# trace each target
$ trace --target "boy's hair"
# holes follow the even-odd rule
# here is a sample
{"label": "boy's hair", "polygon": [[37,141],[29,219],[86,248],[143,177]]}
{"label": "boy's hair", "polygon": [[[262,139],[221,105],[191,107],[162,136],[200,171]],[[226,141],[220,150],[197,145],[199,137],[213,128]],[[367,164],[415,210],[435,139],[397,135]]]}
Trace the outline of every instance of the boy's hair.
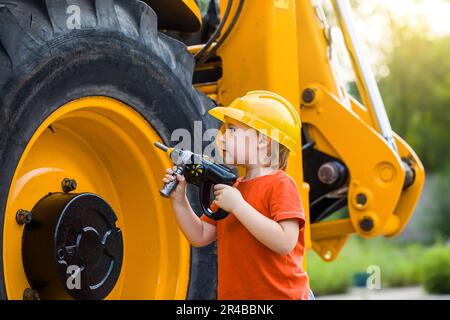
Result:
{"label": "boy's hair", "polygon": [[[266,166],[270,166],[275,163],[278,164],[278,168],[284,171],[286,171],[288,163],[288,159],[289,155],[290,152],[288,148],[274,140],[275,139],[270,139],[271,146],[269,147],[268,148],[267,152],[267,156],[270,160]],[[272,155],[271,151],[273,150],[275,151]],[[259,132],[258,131],[258,135],[263,133]],[[274,144],[276,145],[271,145]]]}
{"label": "boy's hair", "polygon": [[279,169],[286,171],[288,163],[289,152],[290,152],[288,148],[283,145],[279,144]]}

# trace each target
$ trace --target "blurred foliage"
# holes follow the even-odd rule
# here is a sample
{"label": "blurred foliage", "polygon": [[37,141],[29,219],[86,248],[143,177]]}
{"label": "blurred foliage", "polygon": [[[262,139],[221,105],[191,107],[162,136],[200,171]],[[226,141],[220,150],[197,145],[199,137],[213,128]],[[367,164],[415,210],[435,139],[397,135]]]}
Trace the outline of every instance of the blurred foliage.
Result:
{"label": "blurred foliage", "polygon": [[[353,0],[352,4],[357,14],[369,28],[372,24],[371,18],[379,22],[380,17],[387,20],[384,37],[379,43],[366,43],[371,53],[376,52],[380,58],[373,65],[381,93],[394,131],[404,139],[418,155],[426,168],[428,177],[431,171],[435,177],[430,185],[433,190],[425,190],[430,196],[430,205],[425,208],[423,220],[418,221],[418,230],[429,230],[433,239],[449,239],[450,232],[450,111],[450,35],[437,37],[431,35],[427,26],[419,16],[415,19],[400,20],[389,12],[381,12],[380,6],[373,6],[377,11],[364,11],[361,5],[363,0]],[[343,293],[353,286],[354,275],[364,273],[370,265],[378,265],[381,270],[382,288],[416,285],[422,282],[431,293],[448,293],[450,267],[447,249],[439,245],[428,247],[421,244],[399,242],[384,238],[365,240],[352,236],[348,241],[337,260],[331,263],[323,262],[312,250],[307,253],[307,270],[310,277],[312,291],[318,295]],[[347,83],[350,94],[360,101],[358,90],[354,82]],[[364,39],[366,29],[362,29],[360,34]]]}
{"label": "blurred foliage", "polygon": [[[450,112],[448,112],[450,105],[450,35],[442,36],[433,35],[429,23],[425,16],[417,13],[407,19],[399,19],[399,13],[390,11],[379,3],[372,1],[370,5],[367,1],[358,0],[351,1],[356,17],[362,21],[363,30],[359,30],[359,34],[365,44],[372,62],[372,68],[375,72],[379,86],[391,123],[393,130],[406,140],[421,159],[428,173],[440,171],[450,163]],[[370,37],[369,28],[377,26],[383,29],[383,37],[377,37],[376,43]],[[351,95],[360,101],[358,91],[354,82],[348,82],[347,86]],[[380,19],[385,21],[380,25]]]}
{"label": "blurred foliage", "polygon": [[425,289],[427,291],[430,293],[439,294],[450,294],[450,247],[439,246],[430,250],[424,255],[422,263],[421,274],[422,282]]}
{"label": "blurred foliage", "polygon": [[354,286],[353,279],[354,275],[358,273],[365,273],[368,267],[374,265],[379,267],[381,271],[381,281],[382,287],[394,287],[416,285],[420,283],[420,264],[421,258],[426,249],[424,246],[417,244],[402,245],[394,243],[389,239],[381,238],[365,240],[354,235],[349,238],[349,240],[336,260],[330,263],[323,261],[312,250],[307,253],[307,271],[310,278],[310,284],[313,292],[318,295],[345,293],[350,288]]}
{"label": "blurred foliage", "polygon": [[393,49],[387,57],[387,66],[389,70],[389,75],[379,80],[380,89],[394,130],[409,143],[421,159],[427,171],[436,171],[444,168],[450,161],[450,114],[449,110],[450,106],[450,36],[428,39],[426,30],[417,29],[412,31],[410,26],[391,22],[391,28],[393,35]]}
{"label": "blurred foliage", "polygon": [[432,230],[435,238],[450,239],[450,164],[447,167],[436,175],[432,185],[431,199],[428,213],[426,221],[426,227]]}

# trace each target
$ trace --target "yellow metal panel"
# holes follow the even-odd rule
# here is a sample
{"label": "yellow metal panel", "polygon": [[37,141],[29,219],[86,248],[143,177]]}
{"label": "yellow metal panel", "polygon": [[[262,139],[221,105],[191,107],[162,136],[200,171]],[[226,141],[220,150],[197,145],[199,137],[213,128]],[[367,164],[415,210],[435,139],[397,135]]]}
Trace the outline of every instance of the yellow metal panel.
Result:
{"label": "yellow metal panel", "polygon": [[199,31],[202,25],[202,18],[200,10],[194,0],[145,0],[152,8],[156,13],[158,17],[158,24],[160,28],[185,32],[195,32]]}

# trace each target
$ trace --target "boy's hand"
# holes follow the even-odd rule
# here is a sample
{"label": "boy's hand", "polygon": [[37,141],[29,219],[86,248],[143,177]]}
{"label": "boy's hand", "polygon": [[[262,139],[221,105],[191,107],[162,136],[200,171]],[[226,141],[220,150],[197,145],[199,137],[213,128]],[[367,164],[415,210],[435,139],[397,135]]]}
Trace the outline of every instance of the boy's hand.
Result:
{"label": "boy's hand", "polygon": [[237,188],[223,184],[216,184],[214,187],[214,191],[215,199],[214,201],[219,207],[228,212],[232,212],[236,208],[240,206],[245,201]]}
{"label": "boy's hand", "polygon": [[[170,198],[171,200],[176,202],[180,202],[184,200],[186,195],[186,184],[187,184],[184,176],[182,175],[177,175],[176,179],[180,182],[178,184],[174,191],[170,194]],[[165,177],[161,180],[165,183],[166,183],[175,179],[173,175],[174,171],[170,168],[167,168]]]}

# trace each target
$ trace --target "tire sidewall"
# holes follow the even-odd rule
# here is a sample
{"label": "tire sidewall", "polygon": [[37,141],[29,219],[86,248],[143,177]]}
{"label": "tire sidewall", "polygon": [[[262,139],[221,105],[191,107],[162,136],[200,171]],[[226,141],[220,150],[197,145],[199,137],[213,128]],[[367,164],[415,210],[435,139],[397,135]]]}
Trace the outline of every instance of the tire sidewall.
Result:
{"label": "tire sidewall", "polygon": [[[76,32],[70,37],[55,39],[54,43],[36,49],[34,56],[28,57],[26,63],[16,70],[8,83],[8,87],[13,88],[21,87],[19,90],[4,91],[0,108],[8,110],[9,114],[8,121],[2,129],[3,143],[0,148],[0,213],[4,216],[9,191],[14,173],[22,155],[36,130],[53,112],[70,101],[88,96],[107,96],[118,100],[126,104],[142,115],[159,135],[164,143],[171,145],[178,143],[170,141],[172,130],[183,128],[193,132],[194,121],[203,121],[204,129],[219,126],[208,114],[201,114],[190,92],[194,88],[183,85],[158,56],[139,42],[116,33],[89,30]],[[191,273],[188,297],[195,299],[199,297],[197,293],[202,292],[205,298],[214,295],[216,277],[214,271],[200,276],[204,271],[203,267],[214,268],[212,253],[213,245],[198,251],[196,247],[191,249]],[[0,297],[6,300],[7,296],[4,284],[3,263],[0,267]],[[197,193],[191,187],[188,193],[191,203],[197,200]],[[4,217],[0,218],[2,238]]]}

